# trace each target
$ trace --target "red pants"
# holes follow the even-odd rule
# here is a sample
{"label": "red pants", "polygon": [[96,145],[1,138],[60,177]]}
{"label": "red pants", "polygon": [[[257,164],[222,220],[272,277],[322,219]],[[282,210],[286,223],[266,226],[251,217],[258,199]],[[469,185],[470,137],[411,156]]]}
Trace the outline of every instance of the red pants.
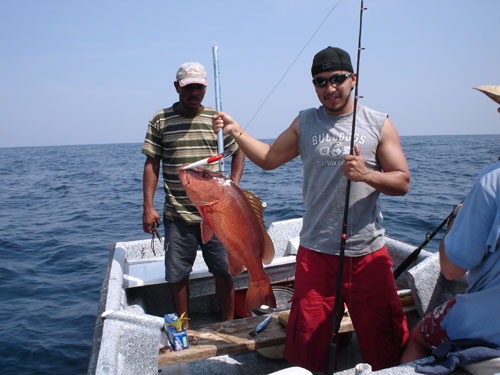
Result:
{"label": "red pants", "polygon": [[[396,289],[392,268],[392,261],[385,246],[376,252],[360,257],[344,257],[342,285],[342,299],[347,306],[355,329],[363,361],[370,364],[374,370],[398,365],[401,352],[408,339],[409,334],[405,317]],[[334,307],[339,256],[325,254],[299,247],[296,262],[296,268],[294,294],[288,323],[284,356],[291,364],[306,368],[311,371],[324,371],[332,323],[332,312]]]}

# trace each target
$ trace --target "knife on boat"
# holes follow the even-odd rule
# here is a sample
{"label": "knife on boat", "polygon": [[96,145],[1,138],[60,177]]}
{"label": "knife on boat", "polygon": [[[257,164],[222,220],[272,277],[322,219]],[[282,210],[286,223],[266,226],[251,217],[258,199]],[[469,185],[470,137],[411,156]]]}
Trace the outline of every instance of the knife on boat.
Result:
{"label": "knife on boat", "polygon": [[265,329],[272,317],[272,315],[269,315],[267,318],[257,325],[257,327],[248,334],[251,336],[255,336],[263,330]]}

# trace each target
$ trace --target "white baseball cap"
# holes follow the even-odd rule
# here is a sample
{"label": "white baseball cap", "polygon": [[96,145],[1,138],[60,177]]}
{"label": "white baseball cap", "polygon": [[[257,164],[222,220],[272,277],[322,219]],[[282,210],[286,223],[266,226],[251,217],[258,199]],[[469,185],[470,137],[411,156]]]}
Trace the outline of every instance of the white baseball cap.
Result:
{"label": "white baseball cap", "polygon": [[177,81],[181,87],[191,84],[199,84],[207,86],[207,76],[206,71],[203,65],[199,63],[193,62],[186,62],[181,65],[178,70],[176,76]]}

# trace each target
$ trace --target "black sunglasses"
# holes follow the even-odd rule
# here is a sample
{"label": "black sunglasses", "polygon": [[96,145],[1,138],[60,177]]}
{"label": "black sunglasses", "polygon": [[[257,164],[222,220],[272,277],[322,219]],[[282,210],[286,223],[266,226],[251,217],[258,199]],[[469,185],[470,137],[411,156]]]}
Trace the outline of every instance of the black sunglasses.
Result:
{"label": "black sunglasses", "polygon": [[353,75],[353,73],[343,73],[339,74],[335,74],[328,78],[321,77],[317,77],[312,80],[313,84],[318,87],[324,87],[328,84],[326,83],[329,82],[333,85],[337,85],[342,84],[345,80]]}

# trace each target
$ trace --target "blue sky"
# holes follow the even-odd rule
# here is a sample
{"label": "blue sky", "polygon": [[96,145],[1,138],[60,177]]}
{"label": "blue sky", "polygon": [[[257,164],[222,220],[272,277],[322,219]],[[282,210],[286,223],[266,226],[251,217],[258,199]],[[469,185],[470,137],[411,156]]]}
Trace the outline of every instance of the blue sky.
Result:
{"label": "blue sky", "polygon": [[[245,126],[256,115],[246,130],[257,138],[274,138],[289,125],[299,110],[319,105],[309,76],[313,54],[329,45],[338,46],[350,52],[355,65],[359,23],[359,0],[350,0],[180,1],[1,0],[0,5],[0,147],[137,142],[143,141],[148,120],[156,110],[170,105],[178,99],[173,84],[177,67],[185,61],[199,61],[206,66],[210,81],[204,103],[215,107],[213,79],[212,47],[217,45],[219,50],[222,107]],[[471,86],[500,84],[500,0],[364,0],[362,45],[366,49],[361,53],[359,92],[363,104],[388,113],[401,135],[466,134],[500,134],[500,119],[494,102],[475,90]],[[335,8],[312,40],[308,42],[329,11]],[[261,105],[282,78],[281,82],[259,111]]]}

